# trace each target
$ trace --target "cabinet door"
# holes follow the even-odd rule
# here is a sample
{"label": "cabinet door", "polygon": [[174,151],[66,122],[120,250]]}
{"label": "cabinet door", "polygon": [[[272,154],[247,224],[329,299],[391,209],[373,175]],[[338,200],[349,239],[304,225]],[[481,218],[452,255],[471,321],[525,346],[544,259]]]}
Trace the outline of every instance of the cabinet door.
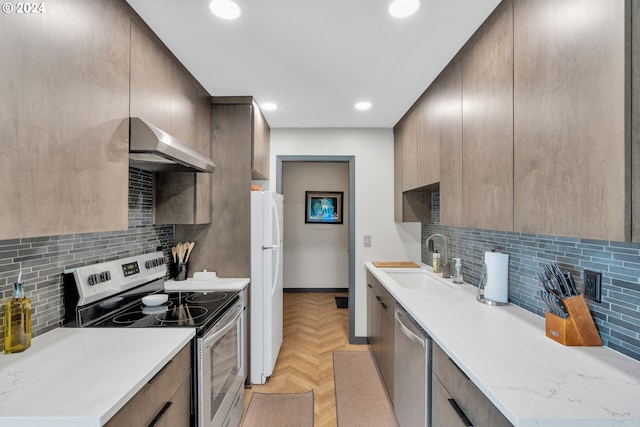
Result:
{"label": "cabinet door", "polygon": [[394,361],[395,325],[394,320],[395,302],[385,289],[382,289],[381,318],[381,352],[382,360],[381,373],[390,398],[393,403],[394,397]]}
{"label": "cabinet door", "polygon": [[629,190],[625,176],[625,2],[620,0],[525,0],[514,4],[514,104],[515,115],[514,166],[515,174],[514,205],[515,231],[520,232],[622,241],[628,236],[626,224]]}
{"label": "cabinet door", "polygon": [[266,180],[269,179],[269,173],[270,133],[270,127],[256,103],[254,102],[252,106],[253,123],[252,134],[252,179]]}
{"label": "cabinet door", "polygon": [[197,149],[196,132],[196,118],[198,94],[198,88],[190,75],[186,73],[181,66],[172,61],[171,64],[171,102],[170,106],[171,122],[170,132],[172,135],[193,148]]}
{"label": "cabinet door", "polygon": [[130,116],[135,117],[140,117],[148,121],[155,126],[167,132],[171,132],[171,102],[172,80],[172,61],[149,34],[132,21],[131,26],[131,61],[130,84]]}
{"label": "cabinet door", "polygon": [[398,125],[393,128],[394,136],[394,222],[403,222],[403,186],[402,179],[403,175],[402,150],[402,126]]}
{"label": "cabinet door", "polygon": [[[196,138],[197,150],[211,158],[211,122],[212,108],[209,93],[199,88],[196,115]],[[196,196],[194,219],[193,223],[198,224],[206,224],[211,223],[211,208],[212,174],[204,173],[196,173]]]}
{"label": "cabinet door", "polygon": [[457,61],[446,68],[439,78],[439,119],[440,133],[439,137],[440,151],[440,225],[463,226],[462,210],[463,196],[463,174],[462,113],[462,86],[461,63]]}
{"label": "cabinet door", "polygon": [[440,118],[438,101],[439,93],[439,86],[437,82],[431,85],[419,100],[417,106],[419,129],[417,144],[417,187],[421,187],[434,184],[440,181],[440,131],[439,120]]}
{"label": "cabinet door", "polygon": [[375,299],[374,295],[373,286],[371,283],[370,273],[367,271],[367,335],[370,345],[373,345],[374,323],[373,318],[374,303]]}
{"label": "cabinet door", "polygon": [[[632,171],[634,171],[632,178],[632,188],[637,190],[640,186],[640,25],[632,25],[632,40],[631,45],[632,51],[631,56],[632,60],[631,69],[632,78],[631,85],[632,89],[631,96],[632,105],[631,128],[631,145]],[[634,242],[640,242],[640,197],[632,197],[632,216],[633,220],[632,229],[632,238]],[[637,23],[640,22],[640,2],[634,1],[631,5],[631,22]]]}
{"label": "cabinet door", "polygon": [[469,50],[462,57],[463,98],[463,221],[465,227],[480,228],[507,231],[513,231],[513,27],[512,4],[506,2],[489,19]]}
{"label": "cabinet door", "polygon": [[398,125],[401,127],[402,149],[402,190],[406,191],[414,189],[418,187],[417,170],[417,159],[419,123],[419,114],[417,109],[414,108],[409,111]]}
{"label": "cabinet door", "polygon": [[0,240],[17,238],[119,230],[127,229],[128,169],[129,65],[130,21],[124,6],[118,2],[88,2],[80,0],[59,0],[44,14],[3,14],[0,29],[0,95],[0,136]]}
{"label": "cabinet door", "polygon": [[470,423],[468,419],[460,409],[435,374],[432,374],[432,394],[431,427],[468,427]]}

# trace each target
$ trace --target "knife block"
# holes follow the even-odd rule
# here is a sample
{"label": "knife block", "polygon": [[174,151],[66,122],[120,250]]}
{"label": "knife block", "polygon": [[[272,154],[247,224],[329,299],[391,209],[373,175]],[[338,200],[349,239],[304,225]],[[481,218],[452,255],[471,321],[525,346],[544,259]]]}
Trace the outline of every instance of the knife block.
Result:
{"label": "knife block", "polygon": [[602,341],[598,332],[583,295],[579,295],[561,300],[567,310],[569,317],[564,319],[549,312],[545,313],[546,329],[546,336],[559,343],[566,346],[602,346]]}

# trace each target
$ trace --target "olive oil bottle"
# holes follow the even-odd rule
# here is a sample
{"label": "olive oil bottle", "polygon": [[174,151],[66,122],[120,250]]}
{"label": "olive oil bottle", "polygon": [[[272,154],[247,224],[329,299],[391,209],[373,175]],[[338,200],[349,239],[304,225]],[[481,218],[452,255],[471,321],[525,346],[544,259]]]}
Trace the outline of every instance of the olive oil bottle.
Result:
{"label": "olive oil bottle", "polygon": [[5,334],[4,347],[5,353],[14,353],[23,351],[30,347],[31,343],[31,303],[29,298],[25,297],[23,283],[21,283],[21,271],[14,286],[14,294],[12,299],[7,302],[5,311],[4,330]]}

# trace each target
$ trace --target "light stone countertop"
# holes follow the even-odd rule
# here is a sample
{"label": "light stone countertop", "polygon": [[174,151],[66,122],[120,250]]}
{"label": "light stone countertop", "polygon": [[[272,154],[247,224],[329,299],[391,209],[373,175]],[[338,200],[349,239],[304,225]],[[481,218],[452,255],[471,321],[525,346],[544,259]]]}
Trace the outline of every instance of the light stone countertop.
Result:
{"label": "light stone countertop", "polygon": [[[622,354],[605,347],[566,347],[545,336],[545,319],[513,304],[505,306],[489,306],[476,301],[476,288],[470,285],[443,284],[441,277],[433,278],[433,285],[426,289],[404,289],[383,270],[366,263],[366,267],[389,291],[416,321],[505,416],[510,422],[519,427],[581,427],[640,426],[640,363]],[[429,267],[423,265],[423,269],[433,276]]]}
{"label": "light stone countertop", "polygon": [[103,425],[132,397],[173,357],[196,335],[194,328],[58,328],[33,339],[31,347],[24,352],[12,354],[0,354],[0,427],[98,427]]}

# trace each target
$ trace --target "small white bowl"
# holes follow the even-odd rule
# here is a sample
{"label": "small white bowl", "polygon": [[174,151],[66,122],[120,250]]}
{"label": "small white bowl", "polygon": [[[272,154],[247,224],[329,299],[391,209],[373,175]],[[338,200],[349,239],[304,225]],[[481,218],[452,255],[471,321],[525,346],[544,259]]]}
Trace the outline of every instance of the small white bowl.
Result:
{"label": "small white bowl", "polygon": [[158,306],[165,303],[168,299],[168,295],[166,294],[152,294],[144,297],[142,299],[143,304],[147,306]]}

